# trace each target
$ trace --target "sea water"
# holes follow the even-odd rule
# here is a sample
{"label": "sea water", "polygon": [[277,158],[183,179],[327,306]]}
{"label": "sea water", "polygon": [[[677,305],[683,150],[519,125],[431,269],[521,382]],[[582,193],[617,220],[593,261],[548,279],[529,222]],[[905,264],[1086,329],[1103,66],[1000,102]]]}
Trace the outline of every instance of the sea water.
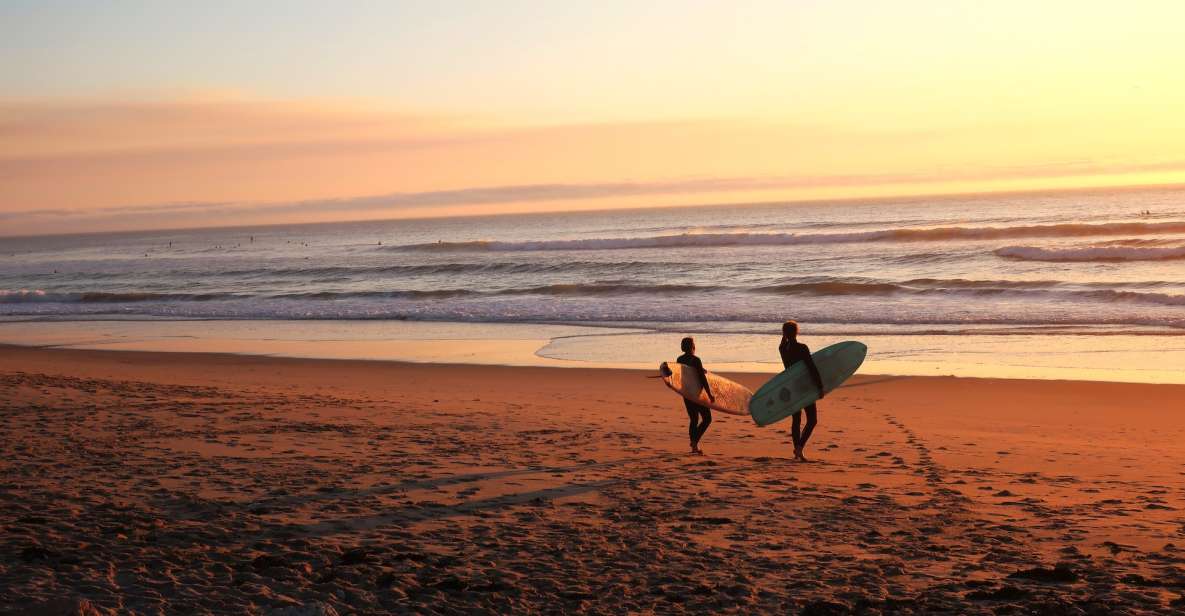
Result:
{"label": "sea water", "polygon": [[[798,319],[809,344],[861,338],[870,344],[869,366],[896,373],[1054,377],[1181,382],[1185,376],[1185,189],[1155,189],[717,206],[36,237],[0,238],[0,342],[34,331],[50,336],[86,321],[90,336],[115,322],[156,322],[153,330],[198,338],[237,330],[266,340],[269,327],[299,340],[423,339],[433,331],[447,331],[449,340],[481,340],[513,327],[513,339],[540,339],[534,358],[573,365],[649,365],[676,353],[679,336],[696,335],[705,361],[775,370],[778,327],[785,319]],[[273,321],[299,321],[296,329],[267,326]]]}

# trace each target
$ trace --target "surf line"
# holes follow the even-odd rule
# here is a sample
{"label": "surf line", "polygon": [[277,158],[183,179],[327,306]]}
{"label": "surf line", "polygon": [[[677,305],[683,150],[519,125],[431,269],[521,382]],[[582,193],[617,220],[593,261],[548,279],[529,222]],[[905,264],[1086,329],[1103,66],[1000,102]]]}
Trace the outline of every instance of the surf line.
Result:
{"label": "surf line", "polygon": [[864,386],[877,384],[914,378],[912,376],[904,375],[898,376],[890,376],[882,378],[859,382],[860,383],[844,384],[836,389],[844,389]]}

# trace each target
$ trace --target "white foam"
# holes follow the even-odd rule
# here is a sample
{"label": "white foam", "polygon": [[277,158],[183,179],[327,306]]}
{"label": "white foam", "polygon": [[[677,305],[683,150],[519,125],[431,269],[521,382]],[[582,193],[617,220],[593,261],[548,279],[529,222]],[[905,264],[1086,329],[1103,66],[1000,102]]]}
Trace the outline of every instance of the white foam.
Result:
{"label": "white foam", "polygon": [[38,289],[28,289],[6,290],[0,289],[0,302],[20,302],[43,301],[56,301],[56,297],[47,294],[44,290]]}

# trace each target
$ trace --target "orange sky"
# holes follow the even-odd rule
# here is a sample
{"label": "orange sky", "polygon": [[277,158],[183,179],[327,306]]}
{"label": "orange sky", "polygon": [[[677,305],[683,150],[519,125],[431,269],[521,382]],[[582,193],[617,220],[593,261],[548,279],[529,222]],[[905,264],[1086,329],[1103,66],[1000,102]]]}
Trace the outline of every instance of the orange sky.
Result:
{"label": "orange sky", "polygon": [[[99,25],[79,35],[110,44],[113,55],[164,54],[172,63],[168,74],[137,64],[115,66],[58,51],[38,74],[4,65],[14,96],[0,103],[0,234],[350,219],[522,211],[1185,182],[1185,84],[1178,71],[1185,64],[1184,3],[1151,2],[1106,8],[1053,1],[1039,5],[966,3],[785,3],[670,5],[641,14],[616,3],[579,21],[549,13],[548,5],[514,3],[508,15],[403,14],[408,35],[395,44],[377,36],[363,54],[351,41],[369,41],[367,20],[351,19],[354,35],[315,64],[267,56],[268,36],[236,23],[207,23],[206,32],[174,47],[143,49]],[[241,28],[248,46],[230,59],[215,38]],[[28,63],[49,52],[30,35],[28,44],[12,43]],[[310,25],[303,19],[289,25],[296,41]],[[7,16],[39,27],[32,15]]]}

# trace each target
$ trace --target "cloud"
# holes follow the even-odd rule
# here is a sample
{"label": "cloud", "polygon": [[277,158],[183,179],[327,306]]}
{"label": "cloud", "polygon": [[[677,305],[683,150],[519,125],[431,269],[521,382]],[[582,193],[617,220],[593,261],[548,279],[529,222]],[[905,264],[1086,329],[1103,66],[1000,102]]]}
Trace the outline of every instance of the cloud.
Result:
{"label": "cloud", "polygon": [[345,198],[303,200],[273,203],[218,202],[170,203],[111,207],[97,210],[59,208],[0,213],[0,218],[16,219],[21,218],[123,218],[148,216],[195,215],[207,216],[248,211],[253,215],[351,213],[393,214],[410,209],[430,209],[434,207],[462,205],[481,205],[598,199],[614,197],[665,194],[692,194],[776,187],[788,184],[788,180],[753,178],[706,178],[653,182],[619,182],[588,184],[544,184],[478,187],[450,190],[398,193]]}
{"label": "cloud", "polygon": [[196,100],[129,101],[0,100],[0,157],[8,159],[43,159],[47,157],[142,151],[195,149],[203,147],[371,138],[420,137],[464,126],[464,120],[458,116],[377,109],[356,104],[249,100]]}
{"label": "cloud", "polygon": [[324,219],[328,214],[378,218],[414,215],[431,215],[434,209],[456,206],[489,206],[509,204],[553,203],[667,195],[702,195],[709,200],[711,195],[794,189],[885,186],[943,181],[976,181],[1169,171],[1185,171],[1185,160],[1119,165],[1102,164],[1087,160],[1050,163],[1033,167],[1001,167],[957,171],[948,169],[938,174],[856,174],[762,177],[690,178],[666,180],[560,184],[534,184],[474,187],[460,189],[393,193],[355,197],[256,203],[231,201],[167,203],[111,207],[99,210],[56,208],[0,213],[0,219],[33,224],[48,221],[79,223],[102,221],[108,223],[135,223],[141,227],[164,227],[223,216],[246,217],[251,220],[283,220]]}

